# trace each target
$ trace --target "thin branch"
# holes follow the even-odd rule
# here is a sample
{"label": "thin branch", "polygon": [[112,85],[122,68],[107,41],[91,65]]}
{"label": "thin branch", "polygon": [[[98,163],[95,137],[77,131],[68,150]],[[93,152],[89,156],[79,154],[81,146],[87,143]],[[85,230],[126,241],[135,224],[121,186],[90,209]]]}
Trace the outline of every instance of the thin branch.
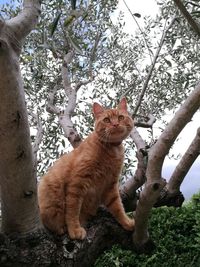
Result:
{"label": "thin branch", "polygon": [[92,81],[93,80],[89,78],[88,80],[83,81],[79,81],[75,86],[75,91],[77,92],[81,87],[86,85]]}
{"label": "thin branch", "polygon": [[153,71],[159,55],[162,47],[164,43],[165,38],[168,31],[172,26],[175,20],[175,17],[174,17],[168,27],[164,30],[160,41],[156,52],[152,63],[149,70],[145,81],[143,85],[142,90],[137,103],[133,113],[133,117],[134,116],[136,115],[139,108],[143,99],[145,93],[148,87],[148,84],[152,75]]}
{"label": "thin branch", "polygon": [[62,75],[62,80],[65,92],[68,97],[70,96],[72,89],[73,91],[71,84],[70,78],[69,76],[68,65],[71,63],[74,56],[74,51],[72,50],[70,50],[64,57],[61,73]]}
{"label": "thin branch", "polygon": [[131,132],[130,136],[133,140],[136,146],[138,151],[142,149],[145,149],[146,148],[146,144],[145,141],[144,141],[135,127],[134,126]]}
{"label": "thin branch", "polygon": [[191,144],[188,148],[186,152],[181,159],[179,163],[175,169],[168,183],[167,188],[170,194],[175,194],[179,192],[180,192],[180,188],[181,184],[189,170],[193,164],[195,160],[196,160],[200,153],[200,128],[198,128],[197,133],[194,139]]}
{"label": "thin branch", "polygon": [[50,113],[54,114],[59,115],[61,111],[59,108],[54,105],[54,101],[55,95],[58,89],[58,85],[55,85],[52,91],[52,92],[49,93],[48,101],[47,102],[47,106],[46,110]]}
{"label": "thin branch", "polygon": [[92,71],[92,64],[94,63],[97,49],[99,43],[102,35],[102,34],[103,33],[98,31],[97,36],[96,36],[94,45],[91,52],[89,66],[89,75],[92,79],[93,76]]}
{"label": "thin branch", "polygon": [[187,10],[183,4],[181,0],[173,0],[176,5],[183,15],[184,17],[195,32],[198,36],[199,38],[200,36],[200,27],[198,23],[199,22],[196,22]]}
{"label": "thin branch", "polygon": [[81,88],[79,87],[86,85],[94,80],[94,74],[93,76],[92,66],[95,60],[96,53],[99,42],[101,38],[102,34],[101,32],[98,32],[96,37],[94,45],[92,49],[89,61],[89,65],[88,74],[89,78],[88,79],[84,81],[80,81],[76,84],[75,89],[77,91]]}
{"label": "thin branch", "polygon": [[133,19],[137,25],[137,26],[141,33],[144,40],[146,46],[148,50],[151,62],[152,63],[153,63],[152,60],[152,53],[145,38],[145,35],[136,19],[134,15],[131,11],[125,0],[123,0],[124,3],[126,7],[131,15]]}

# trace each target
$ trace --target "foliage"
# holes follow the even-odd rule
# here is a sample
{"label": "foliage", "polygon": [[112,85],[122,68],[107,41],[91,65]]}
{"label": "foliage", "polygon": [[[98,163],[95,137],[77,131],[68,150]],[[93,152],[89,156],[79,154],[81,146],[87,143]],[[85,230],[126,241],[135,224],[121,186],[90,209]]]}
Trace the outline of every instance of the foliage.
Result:
{"label": "foliage", "polygon": [[131,251],[126,251],[118,246],[114,246],[111,250],[104,253],[96,262],[95,267],[107,267],[111,266],[138,267],[160,267],[158,266],[171,267],[175,266],[184,267],[186,266],[191,267],[196,267],[200,266],[200,193],[193,196],[192,200],[187,204],[180,208],[171,208],[165,207],[154,209],[149,223],[150,223],[149,231],[153,240],[156,245],[156,249],[149,255],[141,254],[137,254]]}
{"label": "foliage", "polygon": [[[125,31],[124,13],[116,14],[117,1],[104,1],[100,0],[86,1],[80,1],[74,2],[62,0],[52,0],[50,1],[43,1],[41,17],[37,28],[27,37],[21,58],[21,65],[25,88],[28,110],[39,115],[43,128],[43,139],[38,152],[38,176],[42,175],[46,170],[59,155],[71,149],[68,141],[63,135],[63,131],[60,127],[56,116],[48,113],[46,109],[49,93],[57,86],[58,88],[54,103],[63,110],[68,101],[65,95],[61,77],[61,68],[64,56],[71,47],[75,50],[75,56],[69,67],[69,75],[72,86],[81,81],[87,80],[91,69],[95,78],[93,82],[83,87],[78,91],[76,107],[73,118],[74,125],[83,138],[93,129],[93,120],[91,112],[91,105],[94,100],[100,101],[103,105],[112,107],[122,95],[126,95],[131,111],[133,111],[146,79],[162,34],[176,14],[176,19],[167,34],[148,85],[145,95],[139,110],[139,116],[151,113],[158,119],[162,119],[164,113],[168,110],[172,111],[184,100],[199,78],[199,41],[183,17],[175,7],[173,1],[167,1],[159,0],[160,12],[155,20],[149,17],[144,17],[144,26],[140,25],[143,17],[133,14],[141,28],[131,34]],[[128,140],[126,148],[125,172],[128,177],[133,169],[134,163],[132,159],[134,146],[132,140]],[[2,14],[7,18],[14,16],[19,10],[18,5],[6,5],[1,8]],[[199,20],[198,5],[193,1],[185,1],[188,9],[195,19]],[[34,142],[37,128],[34,118],[30,114],[31,135]],[[100,40],[94,56],[92,67],[91,60],[96,37],[100,36]]]}

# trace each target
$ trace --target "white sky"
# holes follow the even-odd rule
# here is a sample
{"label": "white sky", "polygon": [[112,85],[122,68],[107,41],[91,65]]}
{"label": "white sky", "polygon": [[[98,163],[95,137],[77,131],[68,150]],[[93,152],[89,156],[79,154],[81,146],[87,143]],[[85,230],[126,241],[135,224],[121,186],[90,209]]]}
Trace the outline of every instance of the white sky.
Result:
{"label": "white sky", "polygon": [[[141,23],[144,16],[148,16],[155,17],[158,12],[159,8],[155,0],[125,0],[125,1],[127,5],[130,9],[132,13],[139,13],[141,16],[141,18],[137,20]],[[123,0],[119,0],[119,2],[118,9],[126,14],[125,16],[126,22],[126,28],[130,33],[133,29],[134,31],[134,25],[132,16],[131,16],[130,12],[127,12],[127,8]]]}

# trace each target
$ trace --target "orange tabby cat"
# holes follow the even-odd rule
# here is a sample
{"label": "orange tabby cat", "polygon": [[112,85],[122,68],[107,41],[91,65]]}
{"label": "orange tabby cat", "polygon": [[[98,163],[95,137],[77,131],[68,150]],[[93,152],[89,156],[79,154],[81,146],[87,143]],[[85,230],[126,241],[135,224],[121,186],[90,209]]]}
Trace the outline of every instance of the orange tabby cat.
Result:
{"label": "orange tabby cat", "polygon": [[124,211],[119,194],[118,181],[121,172],[124,156],[124,151],[122,141],[128,136],[132,129],[133,125],[133,121],[128,114],[126,100],[124,97],[116,109],[110,109],[106,110],[97,103],[93,104],[93,111],[95,119],[95,129],[78,147],[68,154],[63,155],[60,159],[56,161],[45,176],[41,180],[38,191],[40,212],[42,221],[45,226],[52,231],[62,235],[67,229],[71,239],[84,239],[86,235],[86,230],[82,227],[91,216],[95,215],[96,211],[100,204],[104,204],[117,221],[127,230],[133,230],[134,226],[134,220],[128,218]]}

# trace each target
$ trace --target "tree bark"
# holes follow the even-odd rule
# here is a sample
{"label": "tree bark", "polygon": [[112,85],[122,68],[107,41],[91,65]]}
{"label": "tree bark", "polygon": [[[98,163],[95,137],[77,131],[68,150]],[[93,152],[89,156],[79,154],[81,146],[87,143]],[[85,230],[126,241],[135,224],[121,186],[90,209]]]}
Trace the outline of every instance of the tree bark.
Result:
{"label": "tree bark", "polygon": [[[87,224],[87,237],[82,241],[74,241],[69,239],[67,235],[64,235],[60,237],[52,234],[46,230],[39,230],[23,237],[19,236],[6,236],[0,233],[0,266],[5,267],[16,266],[25,267],[30,266],[53,267],[51,266],[60,267],[86,267],[93,266],[96,260],[105,249],[110,249],[115,244],[120,244],[125,249],[135,250],[131,239],[131,233],[123,229],[108,212],[103,209],[100,209],[96,217]],[[146,251],[150,252],[154,248],[153,243],[150,243]]]}
{"label": "tree bark", "polygon": [[2,228],[3,232],[8,233],[16,232],[25,233],[29,232],[37,228],[39,224],[39,216],[37,200],[37,195],[36,174],[34,170],[34,166],[30,135],[28,121],[28,116],[25,103],[24,93],[19,64],[19,56],[21,51],[22,41],[25,37],[34,27],[37,21],[40,11],[40,1],[24,1],[24,10],[16,17],[7,21],[1,21],[0,26],[0,97],[0,177],[1,189],[2,211]]}
{"label": "tree bark", "polygon": [[158,199],[161,191],[167,183],[161,178],[161,173],[164,160],[175,140],[179,134],[185,126],[191,119],[194,114],[198,109],[200,105],[200,83],[199,83],[180,108],[175,115],[152,148],[150,149],[149,154],[146,174],[147,182],[142,194],[141,195],[136,209],[135,218],[136,223],[135,226],[135,231],[133,237],[134,243],[138,244],[138,246],[145,244],[148,240],[148,236],[147,219],[149,215],[152,208]]}
{"label": "tree bark", "polygon": [[185,6],[184,5],[181,0],[173,0],[176,5],[180,11],[183,15],[184,17],[192,28],[194,32],[198,35],[199,38],[200,36],[200,27],[197,21],[196,22],[187,10]]}
{"label": "tree bark", "polygon": [[194,162],[196,160],[200,153],[200,128],[198,128],[197,133],[193,141],[189,147],[188,148],[186,152],[181,159],[179,163],[176,167],[168,183],[167,188],[170,194],[174,195],[180,192],[180,187],[184,179]]}

